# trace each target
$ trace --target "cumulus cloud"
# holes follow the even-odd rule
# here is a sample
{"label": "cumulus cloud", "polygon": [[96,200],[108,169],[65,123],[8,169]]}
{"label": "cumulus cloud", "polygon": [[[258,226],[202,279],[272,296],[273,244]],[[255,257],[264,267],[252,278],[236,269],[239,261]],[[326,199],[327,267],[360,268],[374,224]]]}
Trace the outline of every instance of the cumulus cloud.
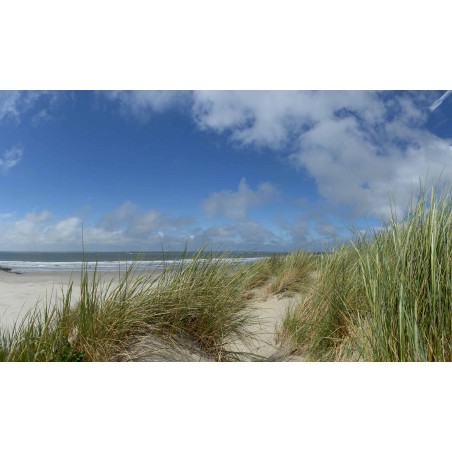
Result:
{"label": "cumulus cloud", "polygon": [[0,249],[7,250],[73,250],[81,250],[82,239],[87,250],[159,250],[162,246],[166,249],[179,250],[186,248],[195,250],[204,244],[215,249],[242,250],[280,250],[285,244],[279,236],[256,221],[239,221],[234,224],[226,224],[203,228],[199,227],[192,219],[184,217],[174,217],[166,213],[155,210],[143,210],[133,203],[126,202],[102,216],[94,226],[84,225],[83,218],[73,215],[61,219],[56,217],[48,210],[30,212],[22,216],[0,214]]}
{"label": "cumulus cloud", "polygon": [[[282,158],[297,168],[305,170],[315,179],[318,191],[327,202],[350,207],[352,213],[357,216],[365,214],[387,217],[390,210],[388,206],[391,198],[396,209],[403,210],[422,179],[428,184],[442,177],[442,182],[452,182],[451,160],[452,156],[451,141],[437,136],[425,129],[429,114],[440,106],[450,94],[434,92],[310,91],[222,91],[168,92],[136,91],[109,93],[107,97],[119,103],[120,110],[145,119],[151,113],[179,106],[183,103],[199,129],[224,134],[238,146],[266,149],[280,153]],[[206,213],[224,213],[232,218],[242,218],[247,207],[240,207],[240,193],[222,192],[205,202]],[[237,209],[227,208],[228,204],[236,204]]]}
{"label": "cumulus cloud", "polygon": [[162,241],[171,242],[171,233],[177,232],[177,240],[182,241],[187,239],[184,227],[192,223],[190,219],[185,217],[173,217],[165,213],[154,210],[143,211],[137,206],[127,201],[110,212],[103,215],[95,226],[83,226],[83,219],[77,216],[71,216],[61,219],[55,219],[51,212],[46,210],[30,212],[19,218],[9,214],[1,214],[0,219],[0,249],[40,249],[56,247],[64,247],[68,249],[79,249],[82,244],[82,236],[86,245],[104,248],[115,247],[157,248]]}
{"label": "cumulus cloud", "polygon": [[237,191],[227,190],[213,193],[204,201],[203,206],[205,212],[211,216],[218,215],[222,215],[234,219],[241,219],[245,218],[250,208],[261,205],[272,200],[277,192],[276,188],[271,184],[267,182],[262,183],[257,186],[256,190],[251,189],[248,185],[245,178],[242,178],[239,183]]}
{"label": "cumulus cloud", "polygon": [[[193,114],[199,127],[203,129],[212,129],[218,132],[229,132],[234,141],[243,145],[255,145],[268,147],[274,150],[278,150],[287,144],[305,130],[310,128],[320,120],[332,116],[337,109],[363,109],[372,96],[365,92],[321,92],[299,91],[241,91],[237,92],[223,91],[194,91]],[[380,109],[366,111],[366,116],[372,118],[382,114]]]}
{"label": "cumulus cloud", "polygon": [[11,221],[10,219],[15,217],[3,218],[1,219],[5,221],[0,221],[0,244],[4,249],[8,249],[10,247],[18,247],[40,241],[44,236],[48,224],[52,217],[51,213],[46,210],[36,212],[30,212],[15,221]]}
{"label": "cumulus cloud", "polygon": [[0,170],[6,171],[12,168],[18,164],[22,158],[23,154],[23,149],[14,147],[4,152],[0,158]]}
{"label": "cumulus cloud", "polygon": [[229,134],[232,140],[242,146],[252,145],[286,153],[287,160],[296,167],[305,169],[314,177],[319,193],[329,202],[350,206],[355,215],[371,214],[386,217],[389,213],[389,201],[391,197],[395,208],[404,209],[408,202],[410,195],[422,179],[429,183],[442,177],[443,182],[452,181],[452,151],[450,141],[436,136],[428,131],[425,127],[434,93],[395,93],[362,91],[274,92],[220,92],[194,92],[193,113],[199,127]]}
{"label": "cumulus cloud", "polygon": [[44,230],[45,237],[51,242],[56,243],[73,242],[77,240],[81,240],[82,224],[82,220],[77,217],[69,217],[54,224]]}

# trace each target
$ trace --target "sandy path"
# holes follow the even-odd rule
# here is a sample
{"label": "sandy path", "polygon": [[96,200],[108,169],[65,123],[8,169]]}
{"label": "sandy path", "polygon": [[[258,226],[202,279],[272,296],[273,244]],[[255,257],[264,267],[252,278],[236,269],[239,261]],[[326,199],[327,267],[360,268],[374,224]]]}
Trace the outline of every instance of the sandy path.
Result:
{"label": "sandy path", "polygon": [[290,294],[268,295],[268,285],[252,291],[253,313],[256,318],[256,322],[247,329],[252,334],[251,339],[245,342],[238,340],[231,343],[230,347],[231,351],[236,351],[242,353],[256,355],[266,361],[283,361],[287,360],[294,361],[302,360],[302,357],[291,355],[288,347],[278,343],[276,334],[277,330],[281,325],[288,308],[293,306],[300,301],[300,294]]}
{"label": "sandy path", "polygon": [[[248,329],[251,338],[245,342],[238,339],[231,342],[226,346],[226,350],[240,354],[240,360],[247,361],[303,361],[302,357],[291,354],[289,349],[283,345],[277,343],[276,333],[285,315],[287,309],[300,301],[300,294],[284,295],[267,295],[267,286],[252,291],[252,298],[249,302],[253,304],[253,314],[256,320]],[[212,358],[205,353],[194,343],[187,338],[174,338],[170,340],[150,334],[135,341],[124,354],[118,356],[118,360],[133,361],[212,361]]]}

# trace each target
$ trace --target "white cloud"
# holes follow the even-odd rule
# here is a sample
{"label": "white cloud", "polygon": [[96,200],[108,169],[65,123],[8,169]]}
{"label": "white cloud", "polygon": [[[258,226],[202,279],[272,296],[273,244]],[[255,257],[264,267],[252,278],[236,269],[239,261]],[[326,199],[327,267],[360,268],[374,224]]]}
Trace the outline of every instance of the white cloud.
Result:
{"label": "white cloud", "polygon": [[237,191],[227,190],[213,193],[204,201],[203,206],[205,212],[210,215],[224,215],[233,219],[241,219],[245,218],[250,208],[261,205],[272,200],[277,191],[273,185],[267,182],[262,183],[257,186],[256,190],[252,190],[248,185],[245,178],[242,178],[239,183]]}
{"label": "white cloud", "polygon": [[142,91],[137,90],[133,91],[107,91],[103,93],[108,100],[118,104],[119,111],[126,116],[132,116],[144,121],[149,119],[151,113],[160,113],[174,106],[183,104],[189,97],[189,93],[181,91]]}
{"label": "white cloud", "polygon": [[138,214],[139,210],[138,206],[128,201],[126,201],[115,209],[103,215],[100,220],[98,224],[99,227],[108,230],[113,230],[124,224],[129,222],[134,216]]}
{"label": "white cloud", "polygon": [[15,221],[8,221],[0,222],[0,245],[5,249],[19,247],[23,245],[36,243],[41,241],[42,238],[48,223],[52,217],[51,213],[45,210],[38,212],[30,212]]}
{"label": "white cloud", "polygon": [[[80,249],[82,242],[82,219],[74,216],[71,216],[60,220],[56,220],[51,212],[46,209],[41,211],[34,211],[27,213],[21,217],[14,216],[0,217],[0,249],[25,250],[61,249]],[[108,231],[103,231],[107,235]]]}
{"label": "white cloud", "polygon": [[58,107],[60,100],[64,100],[67,95],[65,92],[55,91],[0,91],[0,121],[5,120],[9,118],[17,122],[21,121],[21,116],[25,113],[37,107],[40,101],[43,101],[47,107],[41,110],[33,116],[32,121],[34,124],[50,117],[49,111],[53,110]]}
{"label": "white cloud", "polygon": [[147,235],[156,233],[159,228],[163,228],[174,229],[183,227],[191,223],[191,219],[186,217],[173,217],[163,212],[153,209],[142,211],[136,204],[126,201],[117,208],[103,215],[99,221],[97,227],[110,231],[115,231],[122,230],[127,236],[140,237],[146,237]]}
{"label": "white cloud", "polygon": [[[106,96],[118,102],[121,111],[146,119],[150,113],[184,105],[200,129],[228,135],[232,142],[240,146],[251,146],[269,149],[282,154],[294,167],[304,169],[315,179],[318,191],[327,202],[349,206],[355,215],[369,214],[383,216],[389,215],[389,198],[393,197],[396,209],[404,209],[412,192],[416,190],[421,178],[428,184],[442,176],[443,182],[452,182],[452,155],[450,141],[434,135],[424,127],[429,116],[449,95],[449,91],[438,98],[439,94],[434,92],[310,91],[196,91],[191,93],[138,91],[110,93]],[[234,219],[244,218],[249,207],[246,194],[238,192],[222,192],[212,195],[205,203],[206,212],[212,214],[222,213]]]}
{"label": "white cloud", "polygon": [[[364,92],[321,92],[299,91],[195,91],[194,95],[193,113],[199,126],[203,129],[212,129],[218,132],[224,132],[229,131],[233,140],[240,144],[264,146],[277,150],[289,142],[293,137],[320,120],[334,117],[334,112],[340,108],[359,109],[363,110],[374,95]],[[370,119],[382,115],[382,109],[374,109],[366,112],[366,116]]]}
{"label": "white cloud", "polygon": [[15,147],[4,152],[0,158],[0,168],[2,171],[6,171],[12,168],[18,164],[22,158],[23,154],[23,149]]}
{"label": "white cloud", "polygon": [[260,223],[253,221],[241,221],[235,224],[227,224],[211,227],[203,231],[199,231],[195,239],[195,243],[199,246],[204,243],[214,247],[218,247],[224,249],[256,250],[271,249],[280,249],[284,245],[280,237],[264,227]]}
{"label": "white cloud", "polygon": [[185,248],[195,250],[204,244],[213,249],[236,250],[270,250],[294,249],[300,247],[308,249],[322,249],[322,244],[329,242],[338,235],[337,227],[323,219],[309,219],[301,218],[296,221],[287,222],[274,229],[269,229],[257,221],[244,220],[202,228],[185,217],[173,217],[160,211],[152,210],[144,211],[134,204],[128,202],[105,214],[94,227],[85,225],[82,217],[72,215],[61,219],[57,218],[48,210],[30,212],[20,217],[16,215],[0,215],[0,250],[80,250],[83,242],[86,250],[157,250],[162,249],[181,250]]}
{"label": "white cloud", "polygon": [[209,91],[194,93],[193,113],[199,126],[203,129],[229,134],[233,141],[244,146],[251,145],[269,148],[276,152],[286,152],[288,161],[298,168],[304,168],[314,177],[319,193],[327,200],[339,205],[349,205],[356,215],[369,214],[384,216],[389,214],[389,198],[394,195],[395,208],[402,209],[406,207],[410,195],[422,179],[428,183],[441,177],[444,182],[452,181],[452,153],[449,140],[437,137],[424,128],[433,94],[419,93],[382,93],[362,91],[276,92],[250,92]]}
{"label": "white cloud", "polygon": [[46,240],[51,243],[73,243],[78,240],[81,244],[82,236],[82,219],[75,217],[69,217],[54,224],[44,230],[43,233]]}
{"label": "white cloud", "polygon": [[134,204],[127,202],[103,216],[95,226],[84,225],[83,218],[74,215],[58,219],[48,210],[30,212],[20,217],[9,215],[0,216],[0,250],[80,250],[82,246],[82,230],[83,232],[83,243],[87,250],[131,249],[136,250],[159,250],[162,246],[166,249],[181,250],[187,246],[191,249],[197,249],[204,244],[216,248],[246,250],[281,249],[282,238],[256,221],[242,221],[232,224],[201,228],[190,219],[185,217],[173,217],[163,212],[152,210],[144,211]]}
{"label": "white cloud", "polygon": [[444,100],[452,94],[452,91],[448,90],[450,91],[447,91],[430,106],[429,109],[432,112],[438,108],[443,102]]}
{"label": "white cloud", "polygon": [[49,113],[47,109],[45,108],[34,114],[31,119],[32,125],[36,126],[42,123],[49,121],[53,118]]}
{"label": "white cloud", "polygon": [[19,115],[19,108],[18,104],[21,96],[19,91],[0,91],[0,121],[9,116],[15,118]]}

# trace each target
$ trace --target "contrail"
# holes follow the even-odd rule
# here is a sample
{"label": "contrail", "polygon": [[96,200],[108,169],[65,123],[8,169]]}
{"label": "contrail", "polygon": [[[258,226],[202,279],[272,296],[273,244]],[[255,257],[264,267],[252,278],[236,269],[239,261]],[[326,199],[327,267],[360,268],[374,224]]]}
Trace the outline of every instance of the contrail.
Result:
{"label": "contrail", "polygon": [[444,100],[452,94],[452,90],[449,90],[433,103],[429,108],[430,112],[432,112],[438,108],[443,102]]}

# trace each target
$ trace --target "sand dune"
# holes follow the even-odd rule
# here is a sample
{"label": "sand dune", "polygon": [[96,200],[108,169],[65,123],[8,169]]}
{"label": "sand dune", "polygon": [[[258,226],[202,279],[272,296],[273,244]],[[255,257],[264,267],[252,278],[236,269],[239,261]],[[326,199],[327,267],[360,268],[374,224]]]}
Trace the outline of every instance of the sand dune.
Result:
{"label": "sand dune", "polygon": [[[0,272],[0,327],[4,329],[11,328],[16,321],[20,322],[31,308],[47,303],[51,305],[60,302],[70,283],[73,282],[73,303],[78,302],[80,293],[80,274],[64,273],[65,272],[16,274],[4,272]],[[256,322],[249,327],[250,338],[247,342],[237,339],[230,342],[226,349],[238,354],[239,359],[246,361],[256,361],[301,360],[301,357],[293,356],[285,346],[277,342],[276,332],[285,314],[287,308],[300,301],[300,294],[268,295],[268,284],[250,292],[250,302],[253,307]],[[174,338],[168,339],[156,336],[151,333],[147,336],[139,338],[121,355],[116,358],[120,361],[208,361],[212,359],[194,343],[187,338]],[[107,283],[118,279],[118,273],[102,273],[101,278],[103,282]]]}

